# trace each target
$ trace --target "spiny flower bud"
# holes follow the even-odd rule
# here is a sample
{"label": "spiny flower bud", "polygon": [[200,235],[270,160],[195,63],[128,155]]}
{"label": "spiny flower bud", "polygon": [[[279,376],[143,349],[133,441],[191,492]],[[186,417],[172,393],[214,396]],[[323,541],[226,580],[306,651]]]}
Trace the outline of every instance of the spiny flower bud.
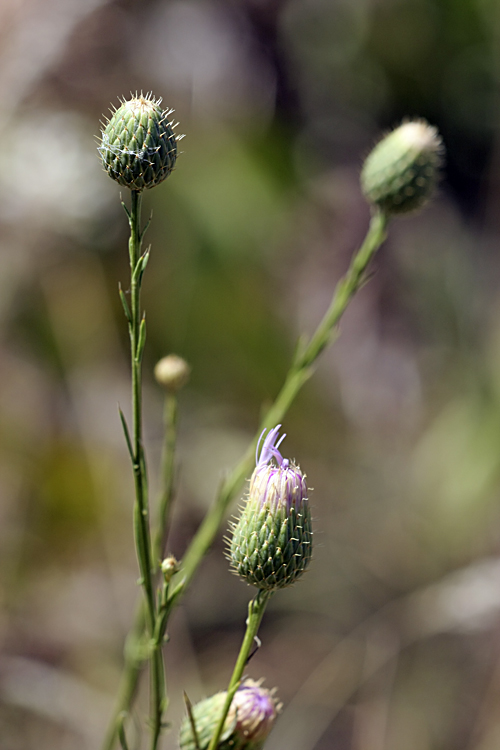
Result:
{"label": "spiny flower bud", "polygon": [[[281,706],[274,696],[274,690],[269,691],[263,688],[260,683],[247,678],[236,691],[216,750],[260,750],[271,730]],[[193,707],[192,712],[199,744],[199,750],[207,750],[221,714],[227,694],[224,690],[200,702]],[[181,750],[197,750],[190,720],[186,716],[181,726],[179,741]]]}
{"label": "spiny flower bud", "polygon": [[441,138],[436,128],[431,126],[423,119],[404,123],[386,136],[377,144],[365,161],[361,175],[361,183],[363,192],[369,202],[378,206],[389,214],[405,213],[420,208],[432,194],[438,177],[439,168],[442,162],[444,149]]}
{"label": "spiny flower bud", "polygon": [[260,589],[273,590],[290,585],[301,575],[310,562],[312,551],[312,539],[311,518],[305,477],[298,466],[283,457],[278,449],[285,435],[276,443],[281,424],[269,431],[259,456],[259,446],[264,434],[260,438],[256,454],[256,466],[250,481],[249,495],[238,522],[233,524],[229,558],[233,567],[240,577]]}
{"label": "spiny flower bud", "polygon": [[191,369],[187,362],[182,358],[174,354],[169,354],[158,361],[154,369],[154,373],[156,381],[167,390],[175,392],[181,389],[187,382],[190,375]]}
{"label": "spiny flower bud", "polygon": [[177,155],[177,142],[180,138],[173,133],[177,124],[172,124],[168,119],[174,110],[164,110],[161,106],[161,99],[156,100],[149,94],[145,96],[142,93],[128,101],[123,101],[122,105],[115,111],[101,132],[101,142],[98,148],[104,168],[112,178],[120,184],[133,190],[140,191],[156,186],[168,176],[174,167]]}

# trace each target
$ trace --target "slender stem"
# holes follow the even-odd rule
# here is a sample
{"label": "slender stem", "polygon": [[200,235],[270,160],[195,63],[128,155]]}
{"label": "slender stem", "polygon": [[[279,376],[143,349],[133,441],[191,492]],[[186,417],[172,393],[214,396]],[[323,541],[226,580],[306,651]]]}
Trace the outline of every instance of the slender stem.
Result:
{"label": "slender stem", "polygon": [[270,429],[282,420],[303,385],[313,374],[312,366],[321,353],[333,340],[336,327],[354,295],[366,281],[366,272],[371,260],[386,237],[387,216],[381,212],[376,212],[372,216],[368,232],[362,245],[352,260],[347,272],[337,285],[330,306],[309,342],[302,351],[298,351],[280,392],[260,424],[256,437],[239,463],[222,484],[214,504],[208,512],[184,555],[180,583],[171,595],[176,599],[189,584],[193,577],[201,560],[210,547],[222,521],[229,504],[251,469],[255,450],[256,441],[263,429]]}
{"label": "slender stem", "polygon": [[178,405],[176,393],[167,392],[164,407],[164,440],[161,465],[162,477],[162,489],[158,509],[158,518],[153,547],[153,558],[154,566],[163,557],[168,536],[170,515],[174,491],[175,475],[175,457],[177,437],[177,419]]}
{"label": "slender stem", "polygon": [[132,629],[128,636],[124,652],[125,660],[112,719],[108,727],[102,746],[102,750],[112,750],[117,740],[119,728],[122,723],[120,719],[123,712],[127,712],[134,701],[136,694],[142,665],[145,657],[139,652],[140,644],[144,635],[144,604],[141,598],[140,607],[141,618],[136,618]]}
{"label": "slender stem", "polygon": [[133,190],[129,223],[131,231],[129,246],[131,277],[131,318],[129,327],[131,350],[132,392],[132,416],[133,426],[132,433],[133,467],[136,499],[134,507],[134,529],[139,568],[147,606],[147,622],[149,633],[153,634],[155,618],[155,607],[151,559],[151,548],[149,522],[149,513],[142,433],[142,401],[141,376],[142,354],[140,297],[142,274],[138,266],[142,264],[141,251],[141,192]]}
{"label": "slender stem", "polygon": [[[348,270],[336,287],[330,307],[307,345],[297,353],[280,392],[263,419],[254,439],[238,464],[221,485],[215,501],[192,540],[183,559],[183,568],[177,578],[177,586],[173,586],[166,611],[162,618],[164,631],[170,613],[178,602],[194,576],[199,565],[218,532],[228,506],[252,469],[257,439],[264,428],[271,428],[281,421],[301,388],[313,373],[312,366],[323,350],[333,341],[336,328],[351,299],[365,282],[367,269],[376,252],[386,238],[387,217],[382,213],[373,213],[368,232],[362,245],[352,260]],[[137,682],[140,671],[132,661],[125,661],[123,683],[133,683],[134,674]],[[129,710],[134,693],[130,692],[131,699],[118,706],[119,710]],[[116,734],[107,733],[113,738],[101,750],[112,750]],[[141,607],[136,618],[144,618],[144,612]],[[116,726],[116,713],[112,725]]]}
{"label": "slender stem", "polygon": [[[145,618],[149,636],[154,637],[156,621],[156,611],[153,569],[151,558],[151,540],[149,518],[149,509],[145,460],[142,431],[142,356],[145,340],[145,321],[140,309],[140,295],[143,275],[147,261],[147,255],[141,255],[142,236],[141,223],[141,192],[132,190],[129,220],[131,233],[129,243],[130,268],[131,272],[131,302],[129,326],[131,349],[132,391],[132,457],[134,474],[136,501],[134,507],[134,527],[136,547],[143,589],[145,596]],[[150,688],[151,750],[156,750],[161,729],[164,698],[164,669],[161,649],[154,649],[150,659]]]}
{"label": "slender stem", "polygon": [[[117,739],[120,714],[129,710],[135,698],[139,679],[145,659],[144,649],[140,649],[146,623],[146,610],[145,601],[141,598],[136,608],[133,628],[127,640],[124,665],[115,708],[101,750],[113,750]],[[177,395],[167,392],[164,409],[165,433],[161,466],[162,486],[153,544],[153,563],[156,567],[157,561],[162,557],[166,540],[168,535],[169,513],[171,509],[174,486],[175,455],[177,438]],[[157,614],[153,649],[158,652],[161,647],[165,633],[169,610],[161,606]]]}
{"label": "slender stem", "polygon": [[232,701],[241,681],[245,667],[266,607],[270,597],[273,592],[269,591],[260,590],[255,597],[249,604],[246,630],[240,650],[229,685],[222,713],[207,750],[216,750]]}

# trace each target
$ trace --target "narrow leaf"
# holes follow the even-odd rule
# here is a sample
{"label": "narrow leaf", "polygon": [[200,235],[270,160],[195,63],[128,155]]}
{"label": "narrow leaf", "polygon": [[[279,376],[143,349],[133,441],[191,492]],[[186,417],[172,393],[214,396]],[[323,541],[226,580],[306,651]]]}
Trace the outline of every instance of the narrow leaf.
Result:
{"label": "narrow leaf", "polygon": [[129,223],[131,220],[131,215],[129,210],[126,205],[122,200],[121,203],[121,204],[129,220]]}
{"label": "narrow leaf", "polygon": [[126,318],[130,326],[132,323],[132,319],[130,309],[125,295],[121,287],[121,285],[119,285],[119,294],[122,305],[125,315]]}
{"label": "narrow leaf", "polygon": [[191,702],[185,691],[184,692],[184,698],[193,736],[196,750],[200,750],[200,743],[199,738],[196,727]]}
{"label": "narrow leaf", "polygon": [[131,459],[134,464],[134,460],[135,462],[129,430],[126,421],[125,417],[120,407],[119,408],[119,413],[121,422],[125,437],[126,442]]}
{"label": "narrow leaf", "polygon": [[144,316],[141,321],[139,332],[139,337],[137,346],[136,359],[139,361],[141,361],[144,348],[146,340],[146,321]]}
{"label": "narrow leaf", "polygon": [[122,750],[129,750],[129,748],[126,737],[124,726],[124,721],[126,717],[126,712],[122,712],[119,717],[118,722],[119,720],[118,727],[118,735],[120,743]]}
{"label": "narrow leaf", "polygon": [[151,223],[152,217],[153,216],[152,211],[150,215],[150,216],[145,226],[140,235],[140,242],[142,243],[144,237]]}

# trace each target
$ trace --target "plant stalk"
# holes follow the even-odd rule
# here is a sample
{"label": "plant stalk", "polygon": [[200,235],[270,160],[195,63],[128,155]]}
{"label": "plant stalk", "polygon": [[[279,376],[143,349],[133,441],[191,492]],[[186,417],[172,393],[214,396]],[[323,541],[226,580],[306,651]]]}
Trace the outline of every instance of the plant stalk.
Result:
{"label": "plant stalk", "polygon": [[[313,365],[323,350],[334,341],[337,327],[352,298],[367,280],[367,271],[371,261],[386,237],[388,218],[382,211],[374,211],[367,234],[360,248],[354,256],[346,273],[336,286],[331,303],[321,322],[307,345],[298,347],[296,354],[281,390],[262,420],[255,437],[242,459],[222,483],[214,503],[205,517],[187,549],[182,562],[182,571],[176,576],[177,586],[172,584],[162,630],[166,628],[167,617],[177,604],[193,578],[201,561],[211,545],[219,529],[229,505],[252,469],[257,441],[263,429],[270,429],[281,422],[302,387],[313,374]],[[132,660],[125,661],[123,684],[132,684],[134,675],[137,682],[140,672]],[[116,718],[120,711],[129,709],[135,693],[129,690],[125,697],[130,696],[130,702],[120,704],[112,722],[116,727]],[[107,733],[112,740],[103,746],[102,750],[112,750],[116,734]]]}
{"label": "plant stalk", "polygon": [[222,484],[215,502],[205,517],[190,544],[183,558],[179,584],[172,592],[171,597],[178,597],[191,581],[203,557],[211,545],[223,520],[228,506],[241,485],[252,469],[257,439],[264,429],[270,429],[281,422],[302,387],[313,374],[313,365],[321,353],[334,340],[337,325],[353,297],[366,281],[366,273],[370,263],[386,236],[387,217],[384,213],[377,211],[372,215],[370,224],[365,240],[353,258],[347,272],[337,285],[330,305],[318,327],[307,345],[301,350],[299,345],[294,360],[279,394],[265,415],[258,429],[256,436],[240,462],[229,475]]}
{"label": "plant stalk", "polygon": [[268,602],[273,592],[271,591],[259,590],[255,598],[250,601],[248,609],[247,627],[228,688],[226,698],[221,715],[207,750],[216,750],[220,739],[229,710],[235,694],[240,684],[250,653],[252,647]]}

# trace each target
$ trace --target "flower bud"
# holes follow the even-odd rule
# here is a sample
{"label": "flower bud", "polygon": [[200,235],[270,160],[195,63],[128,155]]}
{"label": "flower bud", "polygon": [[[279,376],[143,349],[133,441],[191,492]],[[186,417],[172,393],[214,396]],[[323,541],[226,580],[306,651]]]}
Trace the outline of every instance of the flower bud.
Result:
{"label": "flower bud", "polygon": [[273,590],[290,585],[301,575],[310,562],[312,551],[312,537],[311,518],[305,477],[298,466],[283,457],[278,449],[285,435],[276,443],[280,424],[266,436],[259,457],[257,445],[256,466],[250,481],[249,495],[238,522],[232,525],[232,535],[229,558],[233,567],[240,577],[260,589]]}
{"label": "flower bud", "polygon": [[175,392],[181,389],[187,382],[190,375],[191,369],[187,362],[182,358],[174,354],[161,358],[157,363],[154,369],[154,373],[156,381],[167,390]]}
{"label": "flower bud", "polygon": [[[272,727],[281,707],[274,696],[274,690],[270,691],[263,688],[259,682],[247,678],[235,693],[217,748],[219,750],[260,750]],[[193,706],[192,712],[199,743],[199,750],[207,750],[221,714],[227,693],[226,691],[215,694]],[[193,734],[190,720],[187,716],[182,722],[179,740],[180,750],[196,750],[196,744]]]}
{"label": "flower bud", "polygon": [[161,562],[160,567],[162,573],[165,581],[168,584],[172,578],[175,573],[180,569],[179,563],[173,555],[170,555]]}
{"label": "flower bud", "polygon": [[104,168],[110,176],[120,184],[133,190],[140,191],[156,186],[168,176],[174,167],[177,155],[177,137],[174,133],[175,126],[168,119],[173,110],[162,110],[161,99],[156,100],[149,95],[144,96],[142,94],[124,102],[113,114],[102,131],[99,150]]}
{"label": "flower bud", "polygon": [[405,213],[420,208],[428,199],[434,190],[443,156],[444,148],[437,129],[431,126],[423,119],[404,123],[386,136],[377,144],[365,161],[361,175],[361,182],[363,193],[369,202],[378,206],[389,214]]}

